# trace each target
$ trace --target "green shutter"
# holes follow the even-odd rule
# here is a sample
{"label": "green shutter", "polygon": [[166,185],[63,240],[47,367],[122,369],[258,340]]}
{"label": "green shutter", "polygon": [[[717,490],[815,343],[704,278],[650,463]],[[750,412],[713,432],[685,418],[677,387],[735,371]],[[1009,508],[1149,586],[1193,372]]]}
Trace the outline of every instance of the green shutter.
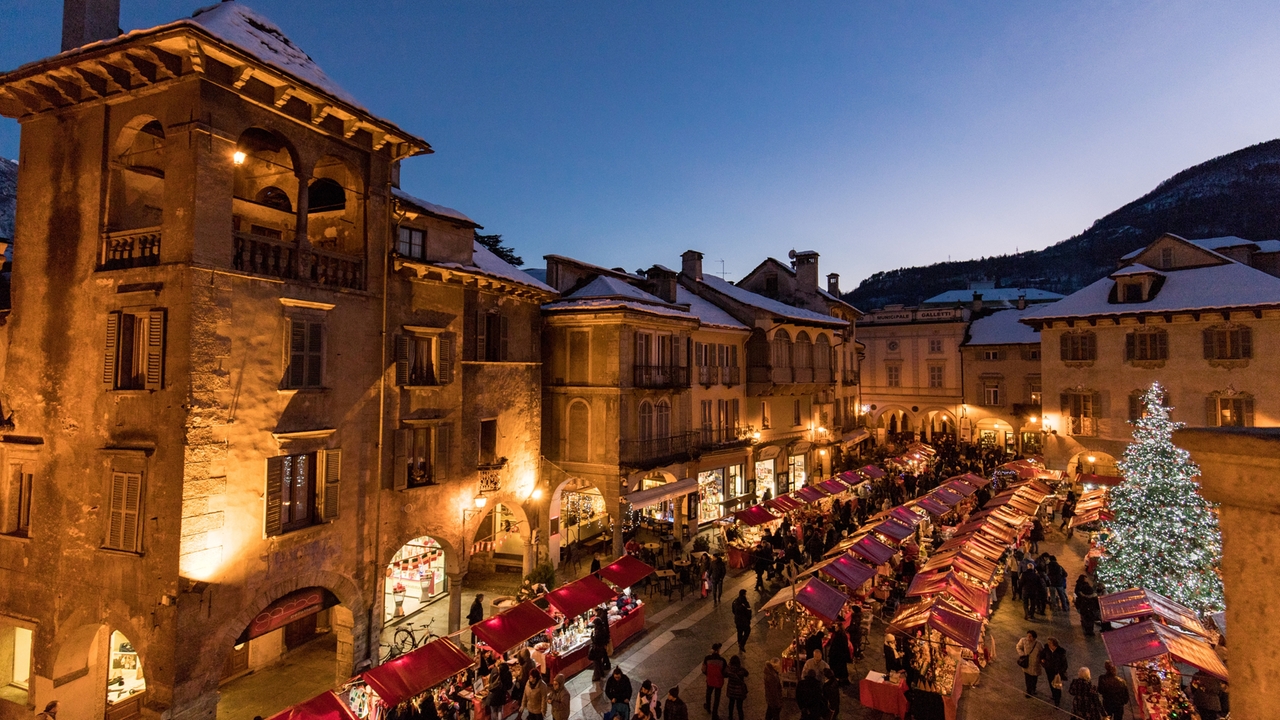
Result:
{"label": "green shutter", "polygon": [[306,322],[307,337],[306,387],[314,388],[323,387],[324,331],[324,323],[316,322]]}
{"label": "green shutter", "polygon": [[439,338],[439,347],[438,352],[439,366],[437,371],[439,384],[446,385],[453,382],[454,368],[454,337],[452,333],[443,333]]}
{"label": "green shutter", "polygon": [[306,323],[299,320],[288,320],[289,330],[288,365],[286,373],[287,386],[291,388],[302,388],[306,378],[305,370],[306,358]]}

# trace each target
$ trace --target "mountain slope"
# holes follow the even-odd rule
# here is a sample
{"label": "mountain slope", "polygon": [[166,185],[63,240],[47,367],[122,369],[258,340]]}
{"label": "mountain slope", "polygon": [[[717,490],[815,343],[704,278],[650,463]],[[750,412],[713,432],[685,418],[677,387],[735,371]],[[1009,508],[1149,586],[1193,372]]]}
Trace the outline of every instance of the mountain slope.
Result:
{"label": "mountain slope", "polygon": [[1280,238],[1280,140],[1271,140],[1216,158],[1173,175],[1147,194],[1100,219],[1082,233],[1043,250],[874,273],[844,298],[864,310],[890,303],[913,304],[946,290],[964,288],[970,279],[996,279],[1000,286],[1026,285],[1067,294],[1111,272],[1122,255],[1144,246],[1166,231],[1193,239],[1229,235],[1256,240]]}

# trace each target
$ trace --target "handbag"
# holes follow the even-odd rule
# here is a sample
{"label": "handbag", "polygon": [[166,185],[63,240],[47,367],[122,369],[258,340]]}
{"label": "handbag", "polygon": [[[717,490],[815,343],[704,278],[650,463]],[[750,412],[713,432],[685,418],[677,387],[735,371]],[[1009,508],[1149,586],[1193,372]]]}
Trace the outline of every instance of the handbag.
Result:
{"label": "handbag", "polygon": [[1055,676],[1051,682],[1051,688],[1061,690],[1063,686],[1063,682],[1061,676]]}
{"label": "handbag", "polygon": [[1019,655],[1017,659],[1017,665],[1020,667],[1025,669],[1029,667],[1029,655]]}

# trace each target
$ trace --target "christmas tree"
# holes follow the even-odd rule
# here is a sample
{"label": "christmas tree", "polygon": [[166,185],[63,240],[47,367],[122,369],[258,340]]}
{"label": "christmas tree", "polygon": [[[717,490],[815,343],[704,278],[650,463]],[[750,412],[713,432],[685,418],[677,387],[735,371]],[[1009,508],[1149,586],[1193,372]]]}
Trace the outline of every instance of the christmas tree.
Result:
{"label": "christmas tree", "polygon": [[1219,574],[1221,539],[1215,507],[1201,496],[1196,478],[1201,474],[1188,452],[1173,445],[1172,432],[1183,425],[1169,420],[1169,408],[1164,405],[1164,389],[1156,382],[1143,395],[1144,416],[1134,422],[1133,439],[1119,464],[1124,481],[1111,492],[1110,506],[1115,518],[1104,525],[1110,534],[1097,568],[1098,579],[1109,593],[1132,588],[1145,588],[1166,596],[1204,615],[1224,608],[1222,581]]}

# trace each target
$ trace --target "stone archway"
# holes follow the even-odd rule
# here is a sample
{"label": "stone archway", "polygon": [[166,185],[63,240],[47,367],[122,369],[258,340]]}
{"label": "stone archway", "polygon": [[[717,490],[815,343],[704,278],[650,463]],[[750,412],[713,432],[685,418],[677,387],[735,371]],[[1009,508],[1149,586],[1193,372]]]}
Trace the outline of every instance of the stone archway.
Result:
{"label": "stone archway", "polygon": [[[593,536],[605,530],[610,512],[610,492],[600,478],[562,473],[552,490],[548,507],[549,527],[549,550],[552,564],[558,567],[563,560],[562,548],[570,550],[573,545],[584,541],[583,524],[587,526],[586,531]],[[597,507],[594,498],[599,497],[598,506],[601,513],[600,519],[581,522],[587,499],[577,497],[584,495],[591,497],[593,510]],[[574,498],[572,509],[566,503],[566,494]],[[616,498],[613,504],[616,513]]]}

